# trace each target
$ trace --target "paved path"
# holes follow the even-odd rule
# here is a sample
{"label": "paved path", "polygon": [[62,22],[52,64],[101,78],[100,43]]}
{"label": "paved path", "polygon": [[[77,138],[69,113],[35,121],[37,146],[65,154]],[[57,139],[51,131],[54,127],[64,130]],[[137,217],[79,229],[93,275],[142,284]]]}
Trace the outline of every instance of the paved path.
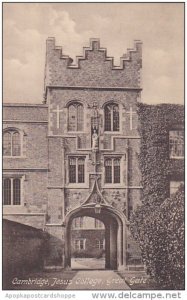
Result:
{"label": "paved path", "polygon": [[108,270],[98,270],[90,271],[84,270],[86,271],[78,271],[74,277],[73,278],[71,283],[67,286],[66,290],[117,290],[130,290],[130,288],[126,283],[116,272]]}
{"label": "paved path", "polygon": [[99,259],[89,258],[85,259],[76,258],[72,259],[71,260],[71,268],[74,270],[78,269],[81,270],[87,269],[88,270],[96,270],[105,269],[105,259]]}

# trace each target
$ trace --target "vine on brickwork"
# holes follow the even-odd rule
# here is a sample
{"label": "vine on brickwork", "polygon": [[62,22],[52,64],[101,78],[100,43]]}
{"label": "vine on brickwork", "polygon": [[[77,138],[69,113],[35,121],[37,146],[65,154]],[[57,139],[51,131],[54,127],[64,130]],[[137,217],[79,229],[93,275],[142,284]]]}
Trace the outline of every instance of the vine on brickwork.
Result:
{"label": "vine on brickwork", "polygon": [[156,201],[160,203],[168,197],[169,191],[169,186],[166,184],[175,169],[176,176],[184,174],[184,164],[183,160],[170,160],[169,155],[169,130],[173,129],[180,124],[184,124],[184,110],[183,106],[170,104],[152,105],[139,104],[138,109],[138,113],[140,122],[139,131],[141,138],[141,145],[139,159],[140,167],[142,175],[143,196],[142,200],[144,204],[149,204]]}
{"label": "vine on brickwork", "polygon": [[175,195],[169,198],[169,180],[174,173],[175,178],[184,174],[184,160],[174,160],[169,158],[169,130],[179,128],[178,126],[184,123],[184,106],[163,104],[154,106],[151,105],[139,104],[138,109],[139,118],[140,122],[139,131],[141,138],[141,142],[139,158],[140,169],[142,174],[142,184],[143,188],[142,197],[142,204],[134,213],[131,217],[131,230],[134,237],[138,242],[142,253],[143,260],[147,268],[147,272],[154,278],[160,288],[182,289],[184,286],[184,192],[182,186]]}

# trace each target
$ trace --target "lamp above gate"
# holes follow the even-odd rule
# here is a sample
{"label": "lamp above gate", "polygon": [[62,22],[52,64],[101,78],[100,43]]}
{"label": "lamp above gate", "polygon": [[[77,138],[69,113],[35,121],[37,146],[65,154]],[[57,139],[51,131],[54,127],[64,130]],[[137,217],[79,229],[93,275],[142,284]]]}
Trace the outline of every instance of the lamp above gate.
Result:
{"label": "lamp above gate", "polygon": [[97,203],[94,208],[95,209],[95,213],[98,214],[102,213],[101,212],[101,205],[98,203]]}

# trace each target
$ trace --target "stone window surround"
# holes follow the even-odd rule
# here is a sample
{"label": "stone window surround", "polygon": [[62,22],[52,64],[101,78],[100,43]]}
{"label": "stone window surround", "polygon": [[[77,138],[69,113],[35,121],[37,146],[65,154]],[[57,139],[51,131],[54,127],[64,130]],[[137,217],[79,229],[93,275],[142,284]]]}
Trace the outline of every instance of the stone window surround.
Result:
{"label": "stone window surround", "polygon": [[[88,161],[89,159],[89,155],[87,154],[76,154],[72,153],[68,154],[65,160],[65,169],[66,175],[65,173],[66,181],[66,187],[69,188],[89,188],[89,174],[87,170]],[[69,183],[69,158],[71,158],[72,157],[81,158],[85,158],[84,168],[85,182],[83,183]]]}
{"label": "stone window surround", "polygon": [[[121,170],[120,170],[121,165],[120,162],[121,158],[105,158],[104,164],[105,172],[105,183],[107,184],[111,184],[120,183],[121,175],[120,177]],[[110,169],[110,174],[108,174],[107,169],[109,169],[108,172]],[[116,170],[116,166],[117,168],[117,173]]]}
{"label": "stone window surround", "polygon": [[[102,132],[109,134],[113,134],[118,135],[122,134],[122,112],[125,108],[119,101],[111,100],[107,100],[109,101],[105,101],[101,108],[100,106],[98,109],[103,121]],[[75,99],[67,102],[64,107],[65,108],[66,118],[66,122],[67,126],[65,131],[69,134],[78,134],[85,133],[86,131],[86,114],[87,110],[85,106],[87,106],[79,99]],[[83,130],[81,131],[69,131],[68,128],[68,115],[69,117],[68,110],[70,105],[74,103],[80,103],[83,107]],[[109,105],[110,104],[118,105],[119,109],[119,130],[117,131],[105,131],[104,128],[104,121],[105,123],[104,116],[105,118],[104,114],[105,106]]]}
{"label": "stone window surround", "polygon": [[[78,100],[74,99],[76,100],[69,101],[67,105],[66,106],[66,116],[67,132],[69,133],[73,133],[71,134],[77,133],[81,133],[85,132],[85,107],[83,103],[81,103],[83,102]],[[83,108],[83,130],[78,130],[72,131],[74,130],[69,130],[69,108],[72,104],[73,106],[75,103],[76,107],[78,104],[82,106]],[[78,124],[77,122],[77,127],[78,125]],[[78,122],[78,118],[77,121]],[[78,115],[78,112],[77,113]]]}
{"label": "stone window surround", "polygon": [[[171,145],[170,133],[175,131],[179,131],[183,132],[184,135],[184,129],[180,127],[181,128],[178,128],[170,129],[168,134],[169,138],[169,158],[172,159],[184,159],[184,155],[182,156],[175,155],[171,155],[170,150],[171,152],[171,148],[170,143]],[[183,142],[183,146],[184,148],[184,144]]]}
{"label": "stone window surround", "polygon": [[68,181],[70,184],[79,183],[84,183],[85,181],[85,157],[83,157],[69,156],[68,171]]}
{"label": "stone window surround", "polygon": [[[82,238],[78,239],[75,239],[74,242],[74,246],[75,250],[85,250],[86,248],[86,239]],[[83,247],[82,249],[81,247],[81,241],[83,244],[82,243]]]}
{"label": "stone window surround", "polygon": [[[90,174],[93,174],[93,172],[88,172],[88,163],[90,158],[89,157],[89,153],[85,154],[69,153],[66,157],[64,162],[65,162],[64,166],[65,174],[65,179],[66,185],[65,183],[65,188],[72,189],[76,189],[76,188],[80,189],[85,188],[89,189],[90,188],[89,183]],[[106,153],[103,153],[101,161],[101,164],[103,164],[102,171],[97,173],[101,175],[101,180],[102,188],[106,189],[115,188],[122,188],[126,187],[126,183],[123,175],[126,169],[126,161],[127,157],[126,153],[115,154],[115,153],[110,154]],[[77,157],[77,158],[81,157],[85,157],[85,182],[83,183],[70,183],[68,182],[69,178],[68,165],[69,167],[69,157]],[[120,158],[120,183],[105,183],[105,171],[104,164],[105,158]],[[143,188],[141,187],[132,187],[135,188]]]}
{"label": "stone window surround", "polygon": [[3,134],[7,132],[16,131],[14,132],[19,132],[20,136],[20,155],[18,156],[14,156],[10,155],[10,156],[3,155],[3,158],[10,159],[10,158],[13,159],[25,158],[25,156],[23,154],[23,143],[24,145],[23,140],[25,135],[26,136],[25,132],[22,130],[16,127],[5,127],[3,130]]}
{"label": "stone window surround", "polygon": [[[120,130],[120,110],[119,105],[114,102],[110,102],[104,105],[104,130],[106,132],[119,132]],[[114,124],[115,126],[114,119],[115,121],[114,117],[115,109],[113,108],[117,107],[118,119],[118,130],[114,130]],[[107,115],[107,107],[111,112],[110,122],[106,119]],[[110,130],[106,130],[105,128],[109,125],[111,125],[108,127],[112,128]],[[106,124],[109,123],[108,125]]]}
{"label": "stone window surround", "polygon": [[[19,178],[20,180],[20,204],[18,205],[10,204],[12,205],[3,205],[4,209],[8,207],[16,208],[17,207],[24,207],[24,186],[23,182],[25,181],[25,175],[21,174],[5,173],[7,174],[3,174],[3,180],[7,178],[10,178],[11,180],[11,194],[13,194],[12,191],[13,190],[12,187],[12,183],[13,179]],[[13,198],[12,197],[14,196],[11,196],[11,202],[13,202]]]}
{"label": "stone window surround", "polygon": [[101,250],[105,250],[105,239],[102,240],[96,239],[96,248]]}
{"label": "stone window surround", "polygon": [[103,159],[105,163],[105,160],[109,158],[116,159],[120,159],[120,183],[105,183],[105,166],[103,166],[102,175],[102,187],[105,188],[114,188],[123,187],[121,186],[125,185],[125,181],[123,179],[123,174],[125,170],[126,166],[126,154],[118,154],[112,153],[111,155],[109,154],[103,154]]}

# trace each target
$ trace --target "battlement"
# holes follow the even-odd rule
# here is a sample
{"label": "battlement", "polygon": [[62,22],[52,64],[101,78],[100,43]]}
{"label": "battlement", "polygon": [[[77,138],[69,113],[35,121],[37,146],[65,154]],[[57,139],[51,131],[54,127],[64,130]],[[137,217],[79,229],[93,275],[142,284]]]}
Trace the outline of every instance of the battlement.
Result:
{"label": "battlement", "polygon": [[107,56],[107,49],[100,46],[100,39],[96,38],[90,38],[90,47],[83,47],[83,56],[76,56],[76,60],[74,63],[70,56],[63,54],[62,47],[56,46],[54,37],[49,37],[46,42],[46,55],[45,78],[45,95],[48,87],[77,88],[83,87],[84,88],[110,88],[114,87],[140,89],[141,80],[140,71],[142,67],[142,42],[138,40],[134,40],[134,49],[128,48],[126,53],[120,59],[120,66],[114,66],[114,58]]}
{"label": "battlement", "polygon": [[67,68],[81,68],[81,63],[80,65],[81,60],[85,60],[89,58],[88,57],[87,52],[94,51],[103,52],[103,57],[105,61],[110,61],[112,69],[117,69],[121,70],[125,68],[125,62],[128,61],[128,62],[134,60],[132,59],[137,59],[136,55],[132,55],[135,54],[139,54],[140,58],[142,55],[142,42],[139,40],[134,40],[134,47],[132,48],[128,48],[126,53],[121,57],[120,58],[120,65],[115,67],[114,62],[114,57],[111,57],[107,56],[107,49],[102,47],[100,47],[100,39],[96,38],[90,38],[90,47],[83,47],[83,55],[81,56],[76,56],[76,60],[75,64],[73,64],[73,60],[70,56],[66,55],[63,55],[62,48],[61,46],[56,46],[55,43],[55,38],[53,37],[49,37],[46,42],[47,50],[47,52],[54,51],[55,51],[59,54],[59,58],[62,59],[67,60]]}

